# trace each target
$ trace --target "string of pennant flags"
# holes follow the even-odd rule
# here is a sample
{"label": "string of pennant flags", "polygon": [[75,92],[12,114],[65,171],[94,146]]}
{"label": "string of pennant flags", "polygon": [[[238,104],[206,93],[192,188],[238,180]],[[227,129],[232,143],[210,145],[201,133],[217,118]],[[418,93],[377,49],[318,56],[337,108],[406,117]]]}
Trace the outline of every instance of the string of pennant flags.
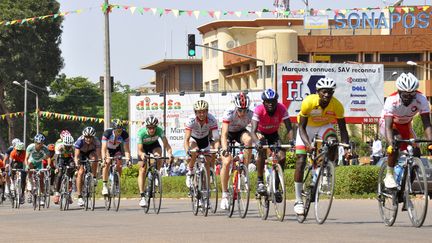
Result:
{"label": "string of pennant flags", "polygon": [[[104,119],[103,118],[91,117],[74,115],[58,113],[45,111],[38,111],[37,113],[40,118],[54,119],[68,121],[66,120],[73,121],[86,122],[99,123],[103,123]],[[19,118],[24,116],[24,112],[16,112],[14,113],[9,113],[0,115],[0,119],[4,120],[7,118]],[[121,120],[121,121],[124,125],[133,124],[142,124],[145,122],[143,121],[137,121]],[[36,114],[36,112],[28,112],[26,113],[32,115]]]}
{"label": "string of pennant flags", "polygon": [[[394,7],[370,7],[360,8],[338,9],[333,9],[329,8],[325,9],[311,9],[309,12],[304,9],[291,10],[287,11],[277,10],[271,10],[267,8],[264,8],[260,10],[186,10],[170,8],[156,8],[114,4],[104,4],[100,6],[103,13],[109,12],[110,13],[115,9],[125,10],[130,12],[132,14],[138,13],[142,15],[145,13],[150,13],[154,15],[163,16],[172,15],[175,17],[185,16],[194,17],[197,19],[200,17],[208,17],[218,19],[223,16],[238,17],[256,16],[260,18],[263,14],[282,15],[287,17],[291,16],[296,17],[300,17],[306,15],[325,15],[333,13],[336,15],[340,13],[345,14],[352,12],[381,11],[385,11],[403,13],[407,13],[414,12],[416,9],[420,11],[427,11],[431,6],[427,5],[412,7],[406,7],[402,6]],[[67,16],[71,14],[81,14],[82,12],[91,10],[94,8],[90,8],[86,9],[82,9],[53,13],[45,15],[12,20],[0,20],[0,26],[6,26],[30,24],[45,20],[57,18],[61,16]]]}

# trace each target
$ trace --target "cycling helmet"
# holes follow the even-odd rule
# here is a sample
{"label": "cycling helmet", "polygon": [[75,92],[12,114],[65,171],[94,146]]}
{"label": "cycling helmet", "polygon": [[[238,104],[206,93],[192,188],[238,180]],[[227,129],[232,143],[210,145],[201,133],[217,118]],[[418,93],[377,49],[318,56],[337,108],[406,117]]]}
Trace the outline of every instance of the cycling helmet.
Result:
{"label": "cycling helmet", "polygon": [[320,78],[316,84],[316,90],[319,90],[324,88],[328,89],[332,89],[335,90],[336,88],[336,82],[331,78]]}
{"label": "cycling helmet", "polygon": [[19,142],[13,147],[17,150],[20,151],[25,150],[25,146],[23,142]]}
{"label": "cycling helmet", "polygon": [[43,134],[37,134],[34,138],[34,142],[37,143],[43,143],[45,140],[45,138]]}
{"label": "cycling helmet", "polygon": [[263,101],[268,100],[277,100],[278,98],[278,94],[272,89],[267,89],[262,93],[261,97]]}
{"label": "cycling helmet", "polygon": [[150,117],[147,117],[145,122],[146,126],[157,126],[158,124],[158,120],[157,118],[153,116],[148,116]]}
{"label": "cycling helmet", "polygon": [[70,135],[72,134],[67,130],[62,130],[60,134],[60,138],[63,139],[65,136]]}
{"label": "cycling helmet", "polygon": [[82,135],[87,136],[95,136],[96,132],[94,128],[89,126],[89,127],[84,128],[83,132],[82,130]]}
{"label": "cycling helmet", "polygon": [[49,152],[50,151],[54,151],[55,149],[55,145],[53,144],[49,144],[48,147]]}
{"label": "cycling helmet", "polygon": [[21,140],[17,138],[14,138],[11,143],[12,143],[12,146],[15,147],[17,143],[21,142]]}
{"label": "cycling helmet", "polygon": [[403,73],[397,78],[396,83],[397,88],[399,91],[412,92],[417,90],[419,86],[419,82],[418,80],[413,74],[409,73],[407,74]]}
{"label": "cycling helmet", "polygon": [[244,109],[248,108],[250,104],[250,100],[248,96],[242,92],[240,92],[234,99],[234,103],[237,108]]}
{"label": "cycling helmet", "polygon": [[199,100],[197,101],[196,101],[193,107],[194,109],[194,111],[203,110],[208,110],[208,108],[209,106],[207,101],[203,100]]}
{"label": "cycling helmet", "polygon": [[67,135],[69,136],[66,136],[63,138],[63,142],[65,146],[72,146],[74,143],[74,139],[71,135]]}
{"label": "cycling helmet", "polygon": [[111,124],[111,128],[116,129],[121,129],[125,126],[123,126],[123,122],[119,119],[113,119]]}

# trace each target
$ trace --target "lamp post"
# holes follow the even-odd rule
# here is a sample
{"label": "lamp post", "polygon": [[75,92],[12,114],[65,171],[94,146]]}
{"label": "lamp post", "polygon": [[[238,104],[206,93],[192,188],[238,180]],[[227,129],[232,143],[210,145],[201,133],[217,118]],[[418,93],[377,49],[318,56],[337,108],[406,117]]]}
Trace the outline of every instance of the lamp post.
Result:
{"label": "lamp post", "polygon": [[[23,88],[24,88],[24,121],[23,140],[24,144],[26,145],[26,135],[27,115],[27,91],[29,91],[34,94],[35,94],[36,98],[36,112],[40,111],[39,110],[38,99],[38,94],[32,90],[28,88],[28,86],[29,84],[33,86],[28,80],[25,80],[24,82],[24,86],[20,83],[17,81],[13,81],[13,85],[14,84]],[[40,115],[36,114],[36,122],[37,134],[39,134],[39,116]]]}

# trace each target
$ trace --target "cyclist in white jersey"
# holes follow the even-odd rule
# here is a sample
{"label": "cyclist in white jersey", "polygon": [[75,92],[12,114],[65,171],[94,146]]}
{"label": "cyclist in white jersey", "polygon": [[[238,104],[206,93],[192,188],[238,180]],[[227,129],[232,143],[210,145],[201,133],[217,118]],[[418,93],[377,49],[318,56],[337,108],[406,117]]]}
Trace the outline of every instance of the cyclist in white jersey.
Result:
{"label": "cyclist in white jersey", "polygon": [[[428,100],[423,94],[417,91],[419,85],[419,81],[413,74],[409,73],[408,74],[402,73],[396,81],[396,84],[398,91],[392,94],[386,99],[379,123],[380,125],[380,133],[386,138],[388,145],[387,151],[388,155],[388,167],[387,174],[384,180],[384,183],[387,188],[396,188],[397,184],[394,178],[393,171],[398,155],[398,150],[392,146],[395,134],[403,139],[416,138],[412,125],[413,117],[418,113],[420,114],[425,133],[426,139],[431,140],[432,138],[432,128],[430,118],[430,109]],[[414,155],[420,158],[420,149],[417,147],[414,148]],[[403,150],[407,148],[407,144],[401,144],[399,149]],[[429,144],[428,148],[432,151],[432,144]]]}
{"label": "cyclist in white jersey", "polygon": [[[235,107],[224,110],[221,136],[222,158],[222,166],[220,174],[221,176],[222,198],[221,203],[221,209],[227,210],[229,206],[228,197],[228,191],[227,187],[229,176],[229,166],[233,158],[231,154],[230,156],[228,145],[229,142],[237,142],[249,147],[252,146],[252,138],[250,132],[245,128],[251,123],[253,112],[249,109],[250,101],[249,97],[241,91],[234,99]],[[246,169],[249,163],[251,155],[251,149],[244,149],[244,161],[246,165]]]}
{"label": "cyclist in white jersey", "polygon": [[[211,147],[215,148],[219,147],[219,136],[217,121],[213,115],[208,113],[208,108],[209,106],[207,102],[203,100],[199,100],[193,105],[194,109],[195,115],[191,115],[188,120],[186,124],[185,133],[184,148],[187,152],[190,157],[186,181],[187,186],[189,187],[190,183],[191,176],[193,172],[193,169],[197,155],[196,153],[191,154],[188,152],[192,149],[210,149]],[[213,154],[210,164],[211,167],[214,166],[215,156]],[[209,166],[210,165],[206,164],[206,168],[209,173]],[[210,142],[212,138],[213,142]]]}

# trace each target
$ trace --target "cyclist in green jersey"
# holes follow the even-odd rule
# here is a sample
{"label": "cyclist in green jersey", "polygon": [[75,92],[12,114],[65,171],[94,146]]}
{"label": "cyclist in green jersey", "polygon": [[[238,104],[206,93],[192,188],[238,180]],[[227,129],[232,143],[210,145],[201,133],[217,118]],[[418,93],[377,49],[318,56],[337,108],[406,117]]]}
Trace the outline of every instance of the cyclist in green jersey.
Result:
{"label": "cyclist in green jersey", "polygon": [[[167,152],[169,157],[172,157],[172,149],[165,136],[162,128],[158,126],[158,120],[155,116],[151,116],[146,119],[145,124],[146,126],[142,128],[138,131],[138,163],[139,167],[138,184],[141,197],[139,204],[142,207],[146,207],[147,203],[145,199],[145,190],[144,192],[145,184],[145,177],[147,168],[146,167],[144,161],[145,154],[152,154],[155,156],[162,156],[162,149],[160,144],[158,140],[161,139],[163,143],[163,145]],[[158,171],[161,166],[162,161],[158,161],[157,166]]]}

